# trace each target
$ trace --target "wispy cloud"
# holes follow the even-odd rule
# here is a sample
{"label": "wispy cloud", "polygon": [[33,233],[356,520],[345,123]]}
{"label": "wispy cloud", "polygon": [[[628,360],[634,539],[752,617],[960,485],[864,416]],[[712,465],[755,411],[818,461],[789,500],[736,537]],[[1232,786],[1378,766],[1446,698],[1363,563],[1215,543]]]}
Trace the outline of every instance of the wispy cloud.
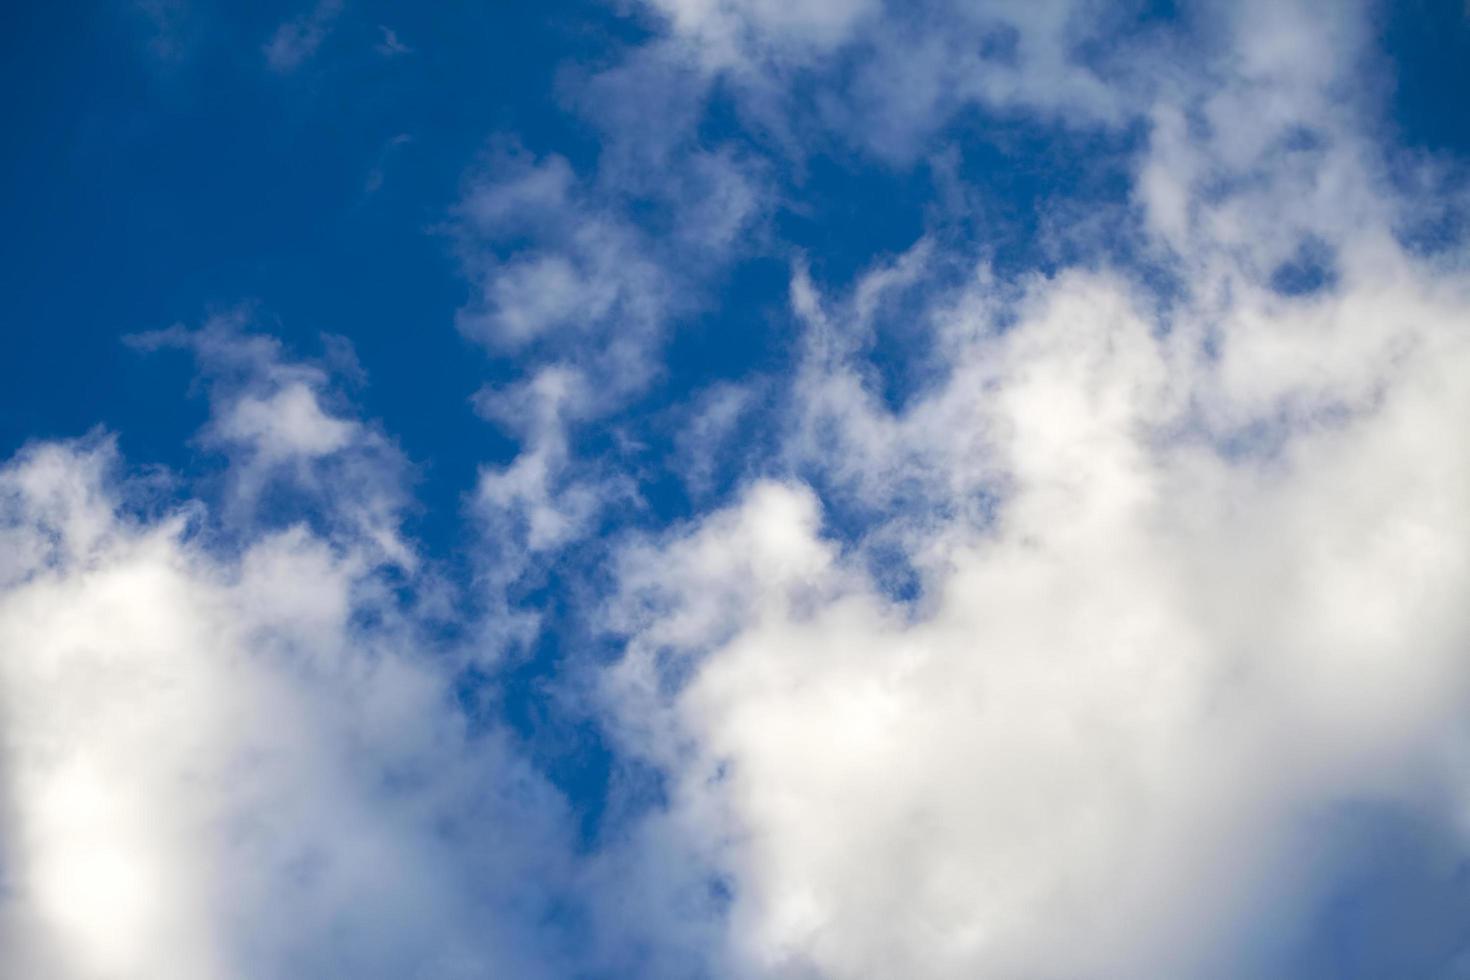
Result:
{"label": "wispy cloud", "polygon": [[192,12],[189,0],[137,0],[136,7],[151,23],[152,35],[149,40],[149,48],[155,56],[166,61],[172,61],[181,57],[186,46],[188,34],[187,25]]}
{"label": "wispy cloud", "polygon": [[364,192],[370,195],[375,193],[381,189],[386,179],[388,167],[394,157],[401,148],[413,143],[413,137],[406,133],[399,133],[390,138],[382,147],[364,182]]}
{"label": "wispy cloud", "polygon": [[381,40],[375,47],[376,51],[385,57],[392,58],[414,53],[414,49],[403,42],[394,29],[383,25],[379,25],[379,31],[381,35]]}
{"label": "wispy cloud", "polygon": [[263,49],[268,67],[273,71],[284,74],[295,71],[314,55],[345,8],[343,0],[319,0],[309,11],[280,25]]}

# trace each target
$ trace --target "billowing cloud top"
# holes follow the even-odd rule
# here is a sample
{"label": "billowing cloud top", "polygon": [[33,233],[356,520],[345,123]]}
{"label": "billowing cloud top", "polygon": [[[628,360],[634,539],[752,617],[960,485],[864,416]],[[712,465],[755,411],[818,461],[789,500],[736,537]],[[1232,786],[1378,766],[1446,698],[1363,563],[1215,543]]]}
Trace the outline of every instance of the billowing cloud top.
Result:
{"label": "billowing cloud top", "polygon": [[[556,106],[519,125],[506,111],[414,206],[407,229],[460,278],[456,310],[371,330],[333,322],[317,357],[254,306],[120,338],[134,353],[116,371],[187,354],[208,415],[162,467],[128,461],[128,419],[56,439],[38,425],[0,472],[0,974],[58,978],[413,977],[1010,978],[1470,976],[1470,727],[1470,289],[1462,151],[1416,144],[1388,107],[1403,61],[1381,6],[1308,0],[1184,5],[847,0],[648,0],[563,16],[545,59]],[[244,42],[256,86],[354,90],[369,72],[426,73],[442,32],[324,1],[293,11]],[[384,117],[357,214],[434,170],[394,171],[448,123]],[[451,393],[478,438],[407,439],[470,356],[479,381]],[[420,330],[463,344],[425,371]],[[176,27],[207,12],[148,2],[142,12]],[[358,361],[352,346],[387,331],[398,353]],[[411,397],[366,403],[383,380]]]}

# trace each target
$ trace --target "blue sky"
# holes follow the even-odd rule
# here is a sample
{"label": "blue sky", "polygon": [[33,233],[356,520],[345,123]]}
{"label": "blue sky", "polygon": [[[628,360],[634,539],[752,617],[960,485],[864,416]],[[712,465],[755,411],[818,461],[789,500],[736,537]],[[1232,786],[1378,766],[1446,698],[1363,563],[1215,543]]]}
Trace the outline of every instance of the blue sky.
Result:
{"label": "blue sky", "polygon": [[0,972],[52,976],[1003,977],[1470,976],[1464,772],[1470,461],[1464,451],[1470,126],[1470,15],[1459,0],[1245,3],[667,0],[401,5],[335,0],[239,5],[198,0],[111,0],[76,7],[14,2],[0,14],[10,109],[0,151],[0,286],[7,326],[0,366],[0,632],[7,811],[0,819]]}

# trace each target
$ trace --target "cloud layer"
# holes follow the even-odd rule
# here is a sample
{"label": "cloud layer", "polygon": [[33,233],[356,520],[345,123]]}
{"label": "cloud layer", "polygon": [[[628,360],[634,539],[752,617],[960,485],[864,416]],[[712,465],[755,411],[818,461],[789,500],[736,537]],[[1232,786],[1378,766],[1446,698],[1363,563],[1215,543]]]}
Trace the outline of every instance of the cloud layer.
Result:
{"label": "cloud layer", "polygon": [[[1322,925],[1346,874],[1398,839],[1403,893],[1459,910],[1465,903],[1470,546],[1470,284],[1461,244],[1415,240],[1445,166],[1395,149],[1357,77],[1379,57],[1368,6],[1301,2],[1195,5],[1170,20],[1127,5],[771,0],[647,0],[613,57],[562,72],[561,99],[597,152],[556,152],[502,133],[467,172],[438,229],[469,287],[453,328],[509,369],[464,402],[515,444],[477,465],[452,555],[430,553],[410,532],[417,464],[348,397],[362,370],[341,337],[312,360],[261,333],[246,312],[129,338],[135,349],[191,355],[210,416],[191,444],[211,463],[200,477],[131,467],[108,432],[29,444],[0,468],[0,973],[64,978],[265,976],[870,978],[1302,976],[1319,969]],[[842,272],[840,232],[794,242],[822,166],[909,177],[926,189],[921,233]],[[970,156],[991,130],[1096,149],[1094,168],[1124,177],[1111,193],[1042,191],[1034,228],[992,227],[994,189]],[[756,263],[787,270],[760,368],[682,378],[672,350],[743,290]],[[1383,923],[1344,974],[1465,976],[1470,949],[1447,914]],[[276,73],[301,67],[350,8],[324,1],[280,27],[264,54]],[[571,729],[596,744],[581,756],[552,743]],[[1021,260],[999,258],[1005,237],[1033,241]]]}

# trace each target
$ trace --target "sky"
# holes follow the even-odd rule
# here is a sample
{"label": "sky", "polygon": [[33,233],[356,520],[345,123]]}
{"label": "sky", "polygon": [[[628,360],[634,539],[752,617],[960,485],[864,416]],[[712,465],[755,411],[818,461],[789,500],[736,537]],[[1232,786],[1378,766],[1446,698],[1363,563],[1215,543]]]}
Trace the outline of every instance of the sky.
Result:
{"label": "sky", "polygon": [[0,72],[9,91],[0,159],[0,975],[81,980],[344,977],[778,980],[1470,977],[1470,235],[1470,11],[1461,0],[548,0],[541,2],[18,0],[0,8]]}

